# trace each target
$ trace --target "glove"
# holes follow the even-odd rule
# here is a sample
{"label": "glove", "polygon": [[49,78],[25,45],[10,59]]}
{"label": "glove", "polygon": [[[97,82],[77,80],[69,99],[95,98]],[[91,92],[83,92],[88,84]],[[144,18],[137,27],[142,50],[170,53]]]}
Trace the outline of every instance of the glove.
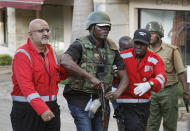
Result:
{"label": "glove", "polygon": [[88,114],[89,118],[93,119],[95,114],[97,110],[101,105],[101,103],[100,99],[97,99],[93,100],[93,101],[90,107],[89,106],[89,110]]}
{"label": "glove", "polygon": [[138,86],[134,89],[134,94],[137,95],[141,96],[145,93],[151,89],[151,84],[150,86],[149,82],[145,82],[143,83],[135,83],[134,86]]}

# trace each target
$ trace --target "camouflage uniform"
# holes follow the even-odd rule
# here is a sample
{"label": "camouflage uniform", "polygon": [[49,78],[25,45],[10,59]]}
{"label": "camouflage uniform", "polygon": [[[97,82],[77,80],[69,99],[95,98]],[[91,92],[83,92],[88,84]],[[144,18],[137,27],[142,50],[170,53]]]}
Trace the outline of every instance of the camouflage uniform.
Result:
{"label": "camouflage uniform", "polygon": [[[105,44],[105,48],[101,48],[97,49],[95,45],[94,45],[89,41],[88,37],[86,37],[76,40],[82,45],[83,53],[81,60],[79,64],[80,67],[88,72],[92,75],[96,77],[97,69],[97,68],[99,64],[103,64],[105,71],[104,77],[105,89],[106,91],[110,91],[112,86],[113,77],[114,73],[112,68],[115,56],[115,52],[113,51],[117,51],[117,46],[110,40],[108,40]],[[97,93],[98,95],[98,91],[93,88],[91,88],[91,84],[89,80],[80,77],[76,77],[76,74],[75,76],[71,76],[71,78],[69,78],[69,83],[71,88],[75,90],[82,91],[88,93]],[[101,54],[102,56],[99,55]],[[103,57],[103,62],[102,60]]]}
{"label": "camouflage uniform", "polygon": [[[113,77],[113,71],[112,66],[115,65],[117,66],[118,70],[125,70],[125,65],[119,53],[115,44],[107,38],[103,40],[105,41],[100,45],[97,44],[93,36],[95,35],[94,31],[96,30],[95,26],[106,26],[107,30],[111,30],[111,25],[109,16],[105,13],[100,11],[95,11],[90,14],[87,21],[86,25],[86,29],[89,30],[90,35],[76,40],[75,42],[71,44],[65,53],[70,55],[75,63],[77,60],[77,65],[83,70],[84,70],[91,75],[99,79],[105,83],[104,85],[107,91],[111,90],[112,83]],[[63,94],[66,99],[68,103],[68,106],[72,116],[74,119],[77,131],[90,131],[92,130],[97,131],[108,130],[108,121],[103,127],[102,118],[103,113],[99,107],[93,117],[89,117],[92,114],[91,107],[93,107],[93,102],[98,100],[100,96],[100,90],[94,90],[89,79],[82,77],[76,73],[71,72],[68,84],[65,85],[64,92]],[[107,100],[105,103],[106,113],[104,114],[107,118],[109,122],[110,111],[109,104]]]}
{"label": "camouflage uniform", "polygon": [[[179,74],[185,71],[185,70],[181,56],[180,52],[179,51],[176,46],[171,45],[163,43],[162,43],[160,47],[156,50],[153,50],[152,46],[150,46],[150,50],[151,50],[156,53],[163,59],[165,66],[165,70],[167,78],[167,82],[165,88],[159,92],[157,93],[152,92],[151,101],[150,111],[149,124],[149,131],[159,131],[159,129],[162,117],[163,117],[163,125],[164,131],[176,131],[177,126],[178,108],[178,100],[177,87],[178,79],[177,74]],[[158,23],[154,22],[147,24],[147,29],[151,32],[156,32],[161,36],[159,37],[163,37],[163,30],[162,26]]]}

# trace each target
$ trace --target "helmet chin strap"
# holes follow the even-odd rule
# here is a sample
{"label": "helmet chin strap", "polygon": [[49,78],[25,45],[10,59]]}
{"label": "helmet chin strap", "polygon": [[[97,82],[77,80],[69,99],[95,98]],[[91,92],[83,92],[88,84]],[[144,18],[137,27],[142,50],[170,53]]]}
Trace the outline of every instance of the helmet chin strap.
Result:
{"label": "helmet chin strap", "polygon": [[[90,35],[95,39],[98,41],[102,41],[102,39],[96,37],[95,29],[95,25],[92,25],[90,32]],[[104,40],[103,39],[103,41],[104,41]]]}
{"label": "helmet chin strap", "polygon": [[97,39],[96,35],[94,29],[95,31],[95,25],[92,25],[91,32],[90,30],[90,35],[96,39]]}
{"label": "helmet chin strap", "polygon": [[154,45],[160,42],[161,40],[162,42],[161,37],[157,32],[158,36],[157,34],[157,40],[153,43],[151,44]]}
{"label": "helmet chin strap", "polygon": [[95,24],[94,26],[93,24],[90,32],[91,36],[95,37],[93,36],[95,36],[94,32],[95,28]]}
{"label": "helmet chin strap", "polygon": [[163,37],[158,34],[158,38],[157,42],[162,42],[161,38]]}

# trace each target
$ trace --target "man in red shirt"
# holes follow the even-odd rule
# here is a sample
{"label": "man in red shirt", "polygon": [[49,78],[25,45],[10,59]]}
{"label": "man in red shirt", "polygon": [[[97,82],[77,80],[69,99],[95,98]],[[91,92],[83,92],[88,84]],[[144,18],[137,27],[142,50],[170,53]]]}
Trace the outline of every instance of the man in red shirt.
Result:
{"label": "man in red shirt", "polygon": [[151,94],[151,90],[155,91],[156,92],[160,91],[160,89],[164,88],[164,86],[166,82],[166,77],[164,69],[164,65],[162,59],[156,54],[152,52],[147,49],[149,45],[150,39],[150,34],[147,30],[141,29],[135,31],[133,40],[134,42],[134,47],[130,49],[120,52],[121,56],[123,59],[126,66],[126,71],[128,75],[129,80],[129,84],[125,91],[124,92],[116,102],[120,104],[119,105],[118,109],[116,109],[116,114],[124,120],[125,130],[136,131],[145,131],[149,114],[150,98]]}
{"label": "man in red shirt", "polygon": [[13,90],[11,94],[13,101],[13,105],[11,115],[11,120],[12,126],[14,131],[60,131],[60,112],[59,107],[56,101],[57,97],[58,89],[58,83],[62,77],[62,79],[66,79],[66,73],[63,68],[60,67],[55,53],[52,48],[49,44],[49,39],[50,31],[49,26],[47,22],[41,19],[35,19],[30,22],[29,27],[29,33],[28,31],[29,38],[26,44],[20,47],[16,52],[13,60],[12,71]]}

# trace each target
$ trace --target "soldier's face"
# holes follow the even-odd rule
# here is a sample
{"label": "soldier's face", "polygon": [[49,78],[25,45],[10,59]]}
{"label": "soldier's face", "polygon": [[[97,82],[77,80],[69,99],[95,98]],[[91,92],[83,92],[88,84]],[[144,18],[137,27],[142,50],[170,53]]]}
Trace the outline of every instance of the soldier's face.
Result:
{"label": "soldier's face", "polygon": [[110,30],[110,26],[101,26],[95,25],[94,32],[94,36],[98,39],[106,39],[108,35]]}
{"label": "soldier's face", "polygon": [[141,58],[145,56],[148,46],[149,45],[141,42],[135,42],[134,45],[134,50],[136,54],[136,57]]}
{"label": "soldier's face", "polygon": [[155,32],[150,32],[151,36],[150,44],[153,45],[155,45],[159,40],[159,35]]}

